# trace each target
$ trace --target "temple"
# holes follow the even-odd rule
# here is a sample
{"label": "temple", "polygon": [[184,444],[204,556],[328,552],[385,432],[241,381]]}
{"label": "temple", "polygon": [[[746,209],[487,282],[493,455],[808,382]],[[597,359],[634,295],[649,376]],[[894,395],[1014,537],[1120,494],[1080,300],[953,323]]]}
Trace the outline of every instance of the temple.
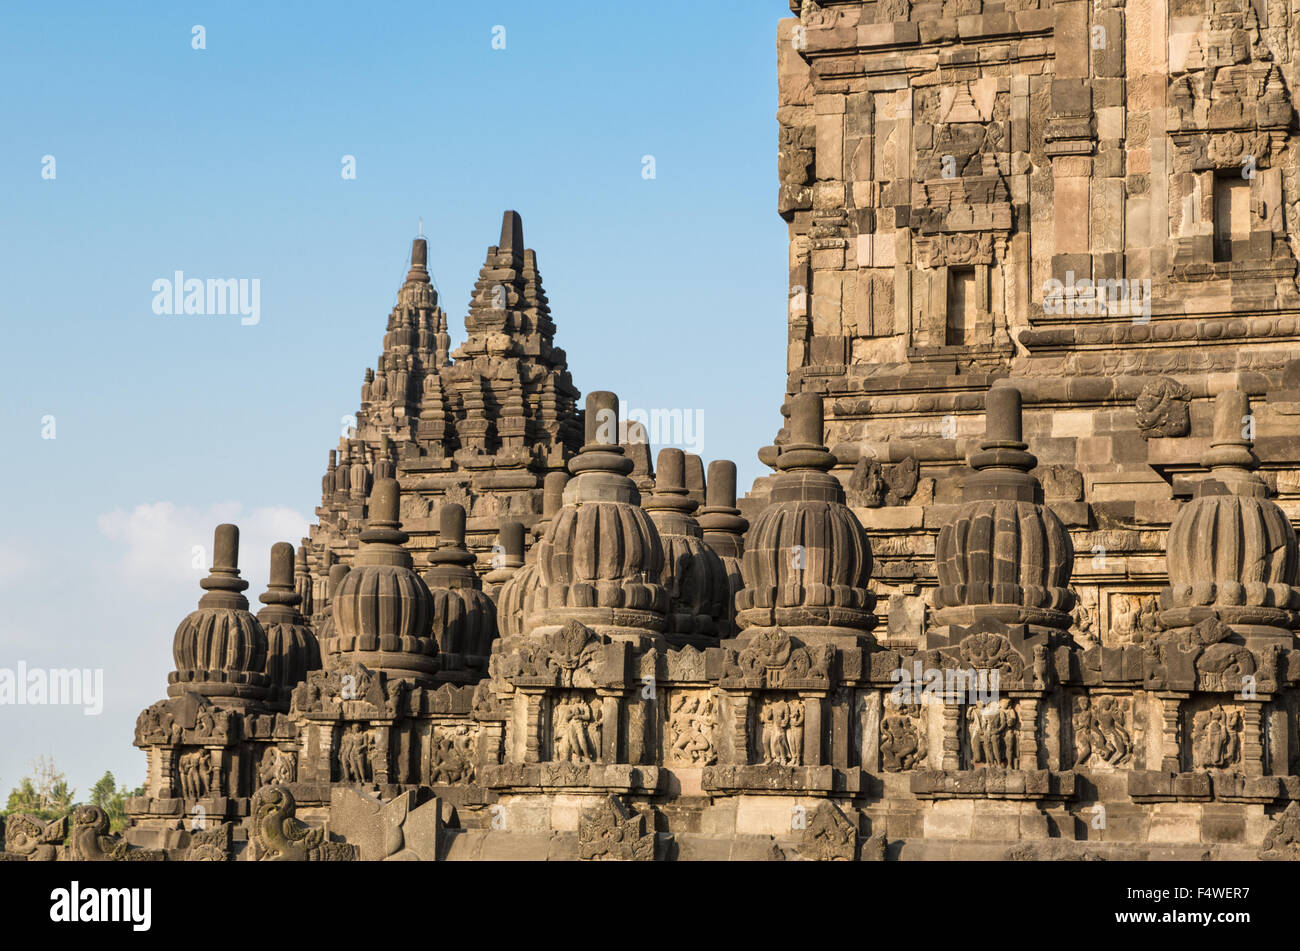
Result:
{"label": "temple", "polygon": [[755,452],[772,471],[738,494],[735,464],[647,445],[643,427],[619,425],[616,394],[575,389],[519,215],[508,211],[472,294],[464,343],[454,351],[418,237],[373,370],[366,370],[355,426],[330,454],[310,538],[272,548],[270,586],[251,611],[235,525],[216,526],[213,565],[195,609],[176,629],[166,695],[139,715],[134,743],[148,759],[146,795],[129,801],[126,833],[113,837],[95,806],[56,822],[11,816],[4,841],[8,858],[141,860],[1300,859],[1300,365],[1299,166],[1293,129],[1300,23],[1286,5],[1235,0],[803,0],[777,28],[779,213],[789,226],[788,376],[769,383],[774,441]]}

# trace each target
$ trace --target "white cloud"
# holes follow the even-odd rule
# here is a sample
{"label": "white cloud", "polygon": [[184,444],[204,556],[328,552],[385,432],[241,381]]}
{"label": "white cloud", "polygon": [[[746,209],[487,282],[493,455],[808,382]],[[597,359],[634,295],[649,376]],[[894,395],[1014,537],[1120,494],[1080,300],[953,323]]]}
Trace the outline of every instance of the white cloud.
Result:
{"label": "white cloud", "polygon": [[[269,551],[274,542],[287,541],[297,546],[307,532],[309,519],[285,507],[258,508],[245,512],[243,504],[229,500],[198,508],[163,502],[139,505],[129,511],[119,508],[97,517],[99,532],[122,549],[116,563],[122,581],[143,593],[167,588],[176,583],[195,583],[206,574],[212,555],[213,532],[218,523],[231,522],[240,527],[240,569],[245,578],[265,580],[269,570]],[[249,593],[259,592],[255,585]]]}
{"label": "white cloud", "polygon": [[0,586],[6,586],[21,580],[32,558],[21,555],[19,549],[23,543],[13,539],[0,540]]}

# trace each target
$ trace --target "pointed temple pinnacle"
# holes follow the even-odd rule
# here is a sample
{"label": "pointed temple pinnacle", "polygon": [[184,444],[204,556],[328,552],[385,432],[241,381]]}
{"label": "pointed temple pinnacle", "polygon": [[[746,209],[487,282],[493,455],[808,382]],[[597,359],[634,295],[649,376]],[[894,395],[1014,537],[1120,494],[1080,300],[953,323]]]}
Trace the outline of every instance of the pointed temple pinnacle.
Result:
{"label": "pointed temple pinnacle", "polygon": [[501,236],[499,246],[500,250],[522,254],[524,250],[524,243],[521,217],[517,212],[510,210],[504,213]]}
{"label": "pointed temple pinnacle", "polygon": [[428,251],[427,246],[427,240],[422,236],[414,239],[412,244],[411,261],[411,266],[406,278],[407,283],[415,282],[429,284],[430,280],[427,268]]}

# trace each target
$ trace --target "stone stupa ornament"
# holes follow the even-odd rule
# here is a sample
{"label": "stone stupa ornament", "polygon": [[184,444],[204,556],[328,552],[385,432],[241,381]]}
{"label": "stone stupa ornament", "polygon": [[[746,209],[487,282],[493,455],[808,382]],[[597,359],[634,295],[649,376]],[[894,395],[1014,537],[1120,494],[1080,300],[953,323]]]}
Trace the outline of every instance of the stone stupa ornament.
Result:
{"label": "stone stupa ornament", "polygon": [[618,442],[618,397],[611,392],[599,391],[587,395],[585,419],[586,443],[568,465],[573,477],[564,489],[564,502],[537,546],[535,591],[530,605],[525,605],[524,633],[531,636],[555,634],[572,620],[612,639],[662,645],[668,606],[667,593],[660,582],[664,556],[662,542],[653,522],[641,507],[638,489],[628,476],[634,466]]}
{"label": "stone stupa ornament", "polygon": [[458,503],[444,503],[439,510],[439,545],[429,556],[430,568],[422,575],[432,597],[432,631],[438,641],[441,663],[438,680],[462,683],[476,682],[485,675],[492,642],[497,634],[496,609],[491,599],[483,592],[480,579],[474,568],[477,558],[465,545],[466,512]]}
{"label": "stone stupa ornament", "polygon": [[[502,638],[516,637],[523,632],[523,620],[530,608],[537,584],[536,561],[538,547],[535,542],[526,553],[522,567],[517,570],[501,588],[497,597],[497,614],[499,631]],[[563,506],[564,491],[570,477],[567,472],[557,471],[546,474],[543,485],[543,515],[534,527],[538,540],[545,535],[554,517]]]}
{"label": "stone stupa ornament", "polygon": [[1020,628],[1013,640],[1045,645],[1054,636],[1070,628],[1074,596],[1068,587],[1074,556],[1070,535],[1060,520],[1044,503],[1042,485],[1030,473],[1038,464],[1022,438],[1022,399],[1020,390],[1007,386],[992,389],[987,393],[985,435],[979,450],[969,458],[974,473],[964,482],[963,501],[955,517],[939,531],[935,557],[939,583],[934,596],[936,627],[931,642],[948,640],[941,628],[964,629],[981,622]]}
{"label": "stone stupa ornament", "polygon": [[722,631],[729,626],[731,591],[723,561],[704,541],[702,529],[692,514],[698,505],[686,487],[686,456],[680,449],[667,448],[660,451],[656,467],[655,493],[642,504],[658,530],[664,549],[664,569],[661,579],[669,597],[667,639],[670,646],[679,647],[689,645],[699,648],[716,645]]}
{"label": "stone stupa ornament", "polygon": [[1245,393],[1234,389],[1216,396],[1212,444],[1202,461],[1211,473],[1195,488],[1192,500],[1182,507],[1169,528],[1166,547],[1169,584],[1160,594],[1160,624],[1164,630],[1183,634],[1212,617],[1232,631],[1234,639],[1255,649],[1276,645],[1288,650],[1296,646],[1294,633],[1300,626],[1300,590],[1296,587],[1300,568],[1297,536],[1285,512],[1269,498],[1268,486],[1257,473],[1258,461],[1254,454],[1249,399]]}
{"label": "stone stupa ornament", "polygon": [[703,541],[720,557],[728,579],[729,592],[726,608],[726,630],[722,632],[723,637],[735,636],[735,596],[744,586],[741,561],[744,553],[744,536],[750,525],[736,506],[737,469],[735,463],[729,460],[716,460],[709,465],[706,492],[706,506],[699,511],[697,520],[702,529]]}
{"label": "stone stupa ornament", "polygon": [[322,667],[318,641],[299,609],[303,597],[295,588],[295,554],[292,544],[281,542],[272,546],[268,589],[258,598],[266,606],[256,615],[267,636],[266,672],[270,681],[270,701],[287,709],[293,689],[305,680],[308,672]]}
{"label": "stone stupa ornament", "polygon": [[437,642],[431,634],[432,600],[427,585],[412,568],[412,556],[402,547],[408,539],[398,520],[400,492],[397,480],[387,479],[377,481],[369,498],[369,519],[360,535],[361,545],[352,567],[333,595],[333,634],[323,645],[334,669],[355,662],[393,676],[432,683],[439,666]]}
{"label": "stone stupa ornament", "polygon": [[861,523],[845,503],[843,487],[830,472],[836,461],[823,442],[824,411],[821,394],[801,393],[789,399],[791,438],[774,461],[779,473],[772,478],[771,503],[760,512],[750,528],[742,561],[744,587],[736,596],[736,619],[742,641],[780,629],[805,643],[851,646],[874,642],[869,632],[876,626],[875,595],[867,589],[872,567],[871,546]]}
{"label": "stone stupa ornament", "polygon": [[505,585],[524,566],[525,556],[525,526],[517,520],[510,519],[502,521],[499,528],[497,541],[492,550],[491,568],[483,578],[484,590],[494,600]]}
{"label": "stone stupa ornament", "polygon": [[200,583],[206,593],[199,600],[197,609],[181,622],[174,635],[173,652],[176,669],[169,676],[168,695],[179,697],[191,692],[210,699],[220,705],[236,706],[264,700],[268,694],[269,680],[266,673],[267,635],[259,622],[249,611],[249,602],[242,593],[249,583],[239,576],[238,563],[239,528],[232,524],[221,524],[215,530],[212,569]]}
{"label": "stone stupa ornament", "polygon": [[[350,570],[350,566],[344,563],[336,562],[329,569],[322,612],[318,617],[313,619],[313,625],[319,644],[324,644],[333,634],[334,627],[332,606],[335,593],[339,590],[343,580]],[[331,666],[328,661],[328,656],[323,656],[327,670]]]}

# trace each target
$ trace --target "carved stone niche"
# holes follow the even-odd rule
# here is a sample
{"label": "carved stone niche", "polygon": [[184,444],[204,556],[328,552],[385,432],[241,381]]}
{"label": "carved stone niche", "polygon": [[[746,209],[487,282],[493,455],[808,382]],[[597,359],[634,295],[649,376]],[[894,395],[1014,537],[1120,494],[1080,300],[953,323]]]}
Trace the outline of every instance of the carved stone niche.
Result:
{"label": "carved stone niche", "polygon": [[469,784],[475,782],[479,755],[479,731],[476,724],[448,722],[433,726],[430,737],[428,779],[431,785]]}
{"label": "carved stone niche", "polygon": [[664,759],[666,765],[685,767],[701,767],[718,763],[717,731],[718,727],[718,699],[708,689],[674,689],[668,695],[666,704]]}
{"label": "carved stone niche", "polygon": [[[775,692],[761,695],[753,705],[753,720],[749,730],[751,762],[771,766],[797,767],[807,765],[805,741],[807,711],[804,700],[795,695]],[[808,737],[812,742],[819,742],[817,737]]]}
{"label": "carved stone niche", "polygon": [[1102,637],[1103,646],[1116,647],[1142,643],[1157,634],[1159,629],[1158,618],[1159,613],[1158,592],[1126,590],[1106,590],[1101,593],[1101,603],[1104,608],[1103,616],[1106,621]]}
{"label": "carved stone niche", "polygon": [[1096,770],[1132,769],[1134,754],[1142,742],[1135,716],[1135,701],[1131,694],[1093,692],[1075,694],[1070,699],[1070,709],[1074,767]]}
{"label": "carved stone niche", "polygon": [[1188,705],[1184,715],[1184,744],[1190,755],[1190,764],[1194,771],[1214,771],[1241,772],[1244,761],[1244,735],[1246,723],[1243,708],[1240,704],[1226,703],[1213,699],[1205,699]]}
{"label": "carved stone niche", "polygon": [[965,707],[966,728],[964,732],[966,761],[971,769],[992,768],[1017,769],[1019,764],[1020,719],[1015,700],[1004,697],[986,706],[970,705]]}
{"label": "carved stone niche", "polygon": [[[555,762],[584,764],[603,762],[603,742],[605,729],[603,704],[594,692],[573,690],[559,693],[552,697],[549,730],[551,760]],[[616,729],[616,724],[609,724],[608,729]]]}
{"label": "carved stone niche", "polygon": [[880,768],[888,772],[903,772],[925,767],[929,749],[927,715],[928,705],[924,703],[906,703],[896,704],[886,693],[880,721],[879,737]]}

